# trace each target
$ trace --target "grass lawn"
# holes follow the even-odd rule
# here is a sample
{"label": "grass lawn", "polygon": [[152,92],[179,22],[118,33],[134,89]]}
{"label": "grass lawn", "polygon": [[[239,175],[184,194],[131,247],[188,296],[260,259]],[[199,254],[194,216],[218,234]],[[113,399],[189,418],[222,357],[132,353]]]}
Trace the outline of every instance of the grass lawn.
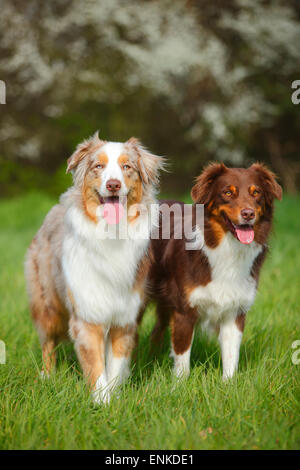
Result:
{"label": "grass lawn", "polygon": [[255,303],[248,315],[241,351],[239,372],[230,383],[224,384],[221,379],[220,352],[216,341],[199,335],[195,337],[192,353],[192,371],[188,381],[178,383],[172,379],[167,339],[162,353],[154,358],[149,355],[148,337],[154,321],[153,308],[149,308],[141,326],[138,356],[131,379],[122,389],[119,398],[114,397],[108,406],[95,407],[90,399],[71,344],[60,346],[57,373],[48,381],[40,380],[41,355],[37,335],[29,316],[23,271],[24,253],[47,211],[55,201],[42,194],[31,194],[21,198],[0,202],[0,243],[1,263],[0,286],[0,339],[6,343],[7,359],[6,364],[0,364],[0,449],[300,449],[300,425],[299,388],[300,366],[292,363],[292,343],[300,338],[300,220],[299,213],[300,199],[287,197],[277,205],[275,231],[271,241],[271,251],[262,271],[259,290]]}

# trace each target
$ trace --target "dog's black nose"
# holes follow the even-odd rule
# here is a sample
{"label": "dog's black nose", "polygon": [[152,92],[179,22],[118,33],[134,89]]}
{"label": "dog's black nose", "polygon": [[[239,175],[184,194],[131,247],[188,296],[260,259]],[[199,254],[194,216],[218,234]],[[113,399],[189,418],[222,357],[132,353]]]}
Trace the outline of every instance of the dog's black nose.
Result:
{"label": "dog's black nose", "polygon": [[115,179],[111,179],[107,181],[106,186],[107,189],[112,192],[119,191],[121,187],[121,182],[119,180]]}
{"label": "dog's black nose", "polygon": [[244,208],[246,209],[241,210],[241,215],[246,221],[250,221],[251,220],[255,217],[255,213],[253,209],[249,208]]}

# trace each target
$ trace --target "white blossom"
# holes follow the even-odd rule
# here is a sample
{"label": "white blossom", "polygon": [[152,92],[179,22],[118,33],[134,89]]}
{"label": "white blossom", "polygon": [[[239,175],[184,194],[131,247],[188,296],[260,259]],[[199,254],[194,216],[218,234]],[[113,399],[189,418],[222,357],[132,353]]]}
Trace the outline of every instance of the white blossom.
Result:
{"label": "white blossom", "polygon": [[[209,129],[205,144],[219,159],[229,155],[237,162],[243,153],[238,142],[234,143],[233,134],[234,129],[245,129],[257,123],[268,126],[279,112],[275,104],[270,105],[259,87],[249,80],[254,73],[266,73],[276,67],[281,75],[293,73],[300,59],[300,27],[291,7],[277,0],[266,2],[259,0],[235,0],[239,9],[234,14],[225,9],[220,16],[218,27],[226,31],[234,31],[245,44],[249,52],[248,63],[231,57],[230,48],[207,24],[197,17],[196,10],[179,0],[164,0],[147,2],[139,0],[87,0],[83,1],[73,1],[58,14],[50,2],[44,2],[39,13],[39,2],[32,1],[25,4],[5,1],[1,6],[0,27],[2,32],[1,49],[6,52],[0,57],[0,79],[15,76],[13,83],[6,83],[9,98],[17,109],[30,111],[32,100],[39,103],[40,113],[47,117],[53,117],[62,114],[73,100],[80,103],[90,99],[100,102],[121,103],[124,95],[142,87],[148,90],[151,95],[164,98],[178,113],[184,123],[189,121],[189,116],[196,111],[196,117],[185,137],[200,146],[204,126]],[[43,147],[35,130],[25,126],[21,135],[28,140],[22,151],[17,146],[9,145],[10,152],[15,151],[27,158],[37,158]],[[215,95],[193,104],[193,111],[185,108],[186,91],[193,86],[200,86],[205,78],[215,85]],[[5,145],[10,136],[20,136],[20,122],[11,116],[9,124],[3,113],[1,119],[0,141]],[[11,130],[15,124],[16,132]]]}

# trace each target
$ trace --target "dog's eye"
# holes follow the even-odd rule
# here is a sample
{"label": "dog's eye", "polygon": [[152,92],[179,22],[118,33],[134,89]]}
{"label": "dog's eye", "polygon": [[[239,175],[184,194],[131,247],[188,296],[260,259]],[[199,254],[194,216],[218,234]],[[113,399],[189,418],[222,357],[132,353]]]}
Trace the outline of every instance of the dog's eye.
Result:
{"label": "dog's eye", "polygon": [[129,170],[131,168],[130,165],[126,164],[124,164],[123,167],[124,170]]}
{"label": "dog's eye", "polygon": [[104,165],[102,164],[97,164],[95,168],[99,169],[103,169],[104,167]]}
{"label": "dog's eye", "polygon": [[254,190],[252,194],[254,195],[252,196],[256,196],[260,193],[259,192],[258,190]]}
{"label": "dog's eye", "polygon": [[225,195],[229,197],[232,195],[232,191],[228,190],[226,192],[225,190]]}

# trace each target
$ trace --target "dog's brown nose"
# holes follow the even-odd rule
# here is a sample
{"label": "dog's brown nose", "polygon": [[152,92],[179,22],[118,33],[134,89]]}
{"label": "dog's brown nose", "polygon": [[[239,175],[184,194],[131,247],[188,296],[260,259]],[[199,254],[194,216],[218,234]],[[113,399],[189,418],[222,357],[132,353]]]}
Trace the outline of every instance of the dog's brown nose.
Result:
{"label": "dog's brown nose", "polygon": [[252,220],[255,216],[255,213],[253,209],[249,208],[244,208],[246,209],[241,210],[241,214],[244,220],[248,221]]}
{"label": "dog's brown nose", "polygon": [[119,191],[121,187],[121,182],[119,180],[115,179],[111,179],[107,181],[106,186],[107,189],[112,192]]}

